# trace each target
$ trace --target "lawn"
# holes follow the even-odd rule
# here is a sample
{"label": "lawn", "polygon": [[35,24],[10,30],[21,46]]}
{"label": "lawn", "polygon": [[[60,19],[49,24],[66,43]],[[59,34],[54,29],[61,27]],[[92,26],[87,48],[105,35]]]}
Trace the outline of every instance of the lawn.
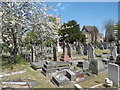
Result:
{"label": "lawn", "polygon": [[72,57],[72,59],[80,59],[78,60],[88,59],[88,56],[80,56],[78,57]]}
{"label": "lawn", "polygon": [[[17,70],[16,71],[20,69],[22,69],[26,70],[26,72],[22,74],[13,75],[4,77],[3,80],[3,81],[10,80],[22,79],[26,79],[28,78],[33,80],[37,80],[35,81],[39,82],[39,86],[35,87],[36,88],[56,88],[56,86],[51,83],[53,82],[50,82],[50,80],[51,78],[47,76],[44,76],[41,72],[40,70],[36,70],[36,71],[31,68],[29,63],[27,62],[22,62],[21,64],[21,61],[23,61],[25,60],[19,57],[18,58],[18,63],[20,64],[15,64],[11,65],[3,66],[2,69],[3,72],[13,71]],[[101,83],[105,83],[104,80],[107,76],[107,74],[100,74],[102,75],[97,75],[96,77],[96,75],[92,78],[89,80],[82,82],[81,82],[78,84],[84,88],[88,88]],[[100,50],[99,49],[95,50],[96,53],[100,53],[102,54],[104,52],[110,53],[110,51],[108,50]],[[89,57],[85,56],[78,56],[76,57],[72,57],[72,59],[78,59],[83,60],[81,59],[86,59]],[[69,86],[66,87],[72,88],[75,86],[73,85]],[[59,55],[61,54],[60,52]],[[81,68],[76,68],[79,69]],[[19,62],[20,60],[20,63]]]}
{"label": "lawn", "polygon": [[[12,71],[19,69],[23,69],[27,71],[26,72],[22,74],[13,75],[4,77],[3,80],[3,81],[10,80],[23,79],[27,79],[28,78],[33,80],[37,80],[35,81],[39,82],[39,86],[35,87],[36,88],[56,88],[55,85],[54,85],[50,82],[50,78],[49,77],[45,77],[41,72],[42,71],[36,70],[38,71],[33,70],[29,65],[24,65],[16,64],[15,66],[14,64]],[[7,71],[6,69],[5,71]]]}
{"label": "lawn", "polygon": [[109,77],[108,76],[107,74],[101,74],[99,75],[94,75],[94,77],[86,81],[78,83],[81,87],[85,88],[89,88],[93,86],[101,83],[105,83],[105,78]]}
{"label": "lawn", "polygon": [[98,54],[109,53],[110,53],[110,50],[108,49],[105,50],[95,49],[95,53]]}

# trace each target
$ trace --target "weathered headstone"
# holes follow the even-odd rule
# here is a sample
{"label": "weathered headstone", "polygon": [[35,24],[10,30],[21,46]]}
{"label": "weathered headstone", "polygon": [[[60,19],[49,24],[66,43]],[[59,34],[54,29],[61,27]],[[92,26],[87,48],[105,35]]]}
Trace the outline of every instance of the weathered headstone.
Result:
{"label": "weathered headstone", "polygon": [[117,43],[117,53],[120,54],[120,39]]}
{"label": "weathered headstone", "polygon": [[113,81],[113,84],[118,87],[119,87],[119,65],[113,63],[109,63],[108,66],[108,78]]}
{"label": "weathered headstone", "polygon": [[80,50],[80,46],[78,42],[77,49],[77,53],[78,55],[81,54]]}
{"label": "weathered headstone", "polygon": [[104,48],[104,49],[108,49],[107,43],[103,42],[102,43],[102,44]]}
{"label": "weathered headstone", "polygon": [[93,72],[91,73],[97,74],[101,73],[101,71],[105,69],[103,64],[102,60],[96,59],[98,60],[95,59],[93,60],[90,61],[89,69]]}
{"label": "weathered headstone", "polygon": [[114,46],[113,48],[112,55],[114,60],[116,60],[117,54],[117,46]]}
{"label": "weathered headstone", "polygon": [[84,55],[87,55],[88,47],[86,43],[84,45]]}
{"label": "weathered headstone", "polygon": [[117,54],[116,61],[117,62],[114,62],[120,66],[120,53],[118,56]]}
{"label": "weathered headstone", "polygon": [[94,54],[94,48],[91,43],[88,43],[88,58],[90,61],[94,59],[95,55]]}
{"label": "weathered headstone", "polygon": [[103,50],[104,48],[102,44],[103,43],[96,43],[96,44],[99,49]]}
{"label": "weathered headstone", "polygon": [[67,45],[67,53],[70,58],[71,56],[71,48],[69,44],[67,43],[66,47]]}
{"label": "weathered headstone", "polygon": [[56,61],[57,61],[56,49],[55,45],[53,48],[53,60]]}

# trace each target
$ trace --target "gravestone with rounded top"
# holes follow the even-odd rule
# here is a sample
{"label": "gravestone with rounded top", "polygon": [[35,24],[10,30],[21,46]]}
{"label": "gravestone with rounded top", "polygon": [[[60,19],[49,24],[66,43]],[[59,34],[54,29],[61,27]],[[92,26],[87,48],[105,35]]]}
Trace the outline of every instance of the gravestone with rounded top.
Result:
{"label": "gravestone with rounded top", "polygon": [[108,78],[113,81],[113,85],[119,87],[119,65],[113,63],[109,63],[108,66]]}

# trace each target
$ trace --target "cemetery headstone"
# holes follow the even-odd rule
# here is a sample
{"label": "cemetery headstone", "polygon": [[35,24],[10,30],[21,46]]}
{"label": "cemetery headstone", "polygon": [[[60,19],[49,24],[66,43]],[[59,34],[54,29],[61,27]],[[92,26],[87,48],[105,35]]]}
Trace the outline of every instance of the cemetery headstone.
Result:
{"label": "cemetery headstone", "polygon": [[67,44],[64,40],[63,45],[63,53],[60,60],[62,61],[66,61],[64,62],[69,61],[72,59],[68,56],[67,50],[66,44],[67,46]]}
{"label": "cemetery headstone", "polygon": [[117,86],[118,88],[119,86],[119,65],[113,63],[109,63],[108,66],[108,78],[113,81],[113,85]]}
{"label": "cemetery headstone", "polygon": [[117,43],[117,53],[120,54],[120,39]]}
{"label": "cemetery headstone", "polygon": [[96,44],[99,49],[103,50],[104,48],[102,44],[103,43],[96,43]]}
{"label": "cemetery headstone", "polygon": [[118,56],[117,54],[116,61],[117,62],[114,62],[120,66],[120,53]]}
{"label": "cemetery headstone", "polygon": [[88,47],[86,43],[84,45],[84,55],[88,55],[87,54]]}
{"label": "cemetery headstone", "polygon": [[112,55],[115,62],[117,55],[117,46],[114,46],[113,48]]}
{"label": "cemetery headstone", "polygon": [[81,48],[79,43],[77,43],[76,48],[77,53],[78,55],[81,54],[81,50],[80,52]]}
{"label": "cemetery headstone", "polygon": [[91,43],[88,43],[88,58],[90,61],[94,59],[95,55],[94,54],[94,48]]}
{"label": "cemetery headstone", "polygon": [[101,73],[101,71],[105,69],[103,64],[102,60],[96,59],[98,60],[95,59],[91,61],[90,62],[89,69],[91,70],[93,74],[97,74]]}
{"label": "cemetery headstone", "polygon": [[69,44],[67,43],[66,47],[67,45],[67,53],[70,58],[71,56],[71,48]]}
{"label": "cemetery headstone", "polygon": [[56,49],[55,45],[53,48],[53,57],[54,61],[57,61]]}
{"label": "cemetery headstone", "polygon": [[107,44],[108,43],[102,42],[102,44],[104,48],[104,49],[108,49]]}

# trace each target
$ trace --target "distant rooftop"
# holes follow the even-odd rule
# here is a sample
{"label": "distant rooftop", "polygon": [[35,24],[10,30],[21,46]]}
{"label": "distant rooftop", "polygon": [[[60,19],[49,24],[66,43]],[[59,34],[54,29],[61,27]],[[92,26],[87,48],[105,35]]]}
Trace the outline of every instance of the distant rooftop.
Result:
{"label": "distant rooftop", "polygon": [[99,32],[97,28],[95,27],[97,26],[83,26],[82,31],[85,30],[87,30],[89,32],[96,31],[94,32]]}

